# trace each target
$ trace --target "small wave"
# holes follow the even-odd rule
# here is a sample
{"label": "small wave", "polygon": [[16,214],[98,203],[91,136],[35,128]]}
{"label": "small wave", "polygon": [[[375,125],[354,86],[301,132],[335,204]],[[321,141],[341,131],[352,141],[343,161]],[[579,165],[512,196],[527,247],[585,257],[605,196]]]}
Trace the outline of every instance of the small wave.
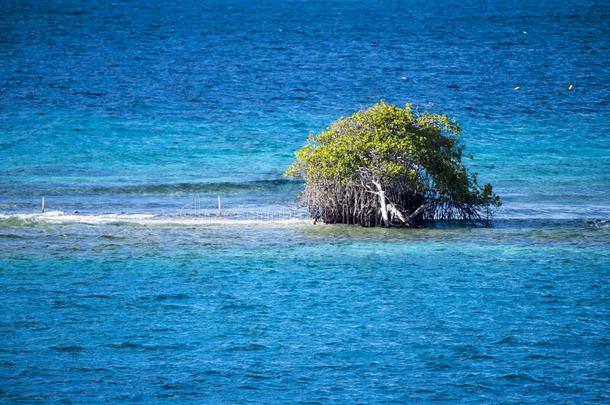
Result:
{"label": "small wave", "polygon": [[[75,187],[63,184],[53,187],[47,184],[42,185],[30,184],[19,186],[12,184],[0,184],[0,194],[5,196],[38,197],[42,195],[51,196],[72,196],[98,194],[109,195],[187,195],[199,193],[224,193],[245,191],[264,192],[270,193],[275,191],[296,192],[302,188],[303,181],[283,178],[278,178],[267,180],[203,182],[154,183],[102,185],[84,185],[80,187]],[[13,208],[14,204],[3,207],[6,208]]]}
{"label": "small wave", "polygon": [[500,376],[501,379],[516,382],[538,382],[540,381],[536,378],[528,374],[524,373],[511,373]]}
{"label": "small wave", "polygon": [[239,191],[270,191],[281,187],[285,187],[301,185],[302,183],[298,181],[285,179],[275,179],[271,180],[261,180],[241,182],[217,182],[183,183],[149,184],[119,186],[97,187],[90,188],[88,191],[95,193],[114,194],[182,194],[203,193],[210,192],[208,193]]}

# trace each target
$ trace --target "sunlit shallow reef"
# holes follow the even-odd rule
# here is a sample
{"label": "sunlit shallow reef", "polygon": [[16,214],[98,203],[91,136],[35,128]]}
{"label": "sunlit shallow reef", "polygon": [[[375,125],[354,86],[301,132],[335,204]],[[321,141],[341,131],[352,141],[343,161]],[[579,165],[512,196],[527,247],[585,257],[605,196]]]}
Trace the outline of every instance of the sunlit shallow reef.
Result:
{"label": "sunlit shallow reef", "polygon": [[514,400],[607,401],[609,288],[610,230],[607,223],[579,221],[499,222],[495,228],[365,229],[359,227],[300,224],[183,225],[50,223],[8,219],[0,222],[0,284],[0,332],[5,338],[0,356],[1,394],[7,400],[96,399],[101,389],[108,400],[179,399],[213,401],[373,401],[383,398],[401,401],[455,400],[466,398],[483,401]]}

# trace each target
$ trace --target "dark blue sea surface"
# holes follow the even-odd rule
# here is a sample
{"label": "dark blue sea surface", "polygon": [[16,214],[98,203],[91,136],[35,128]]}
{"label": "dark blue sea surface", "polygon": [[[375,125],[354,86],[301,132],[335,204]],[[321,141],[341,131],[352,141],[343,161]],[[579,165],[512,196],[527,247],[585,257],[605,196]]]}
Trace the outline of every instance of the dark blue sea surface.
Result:
{"label": "dark blue sea surface", "polygon": [[[0,402],[161,402],[428,402],[432,401],[609,403],[610,397],[610,6],[607,1],[450,1],[441,3],[405,1],[225,1],[121,2],[0,0]],[[504,202],[493,228],[440,227],[409,230],[312,225],[295,202],[303,184],[281,176],[308,133],[317,132],[339,117],[382,100],[398,104],[415,103],[420,110],[448,113],[461,123],[469,168],[494,185]],[[223,219],[215,218],[218,195],[222,198]],[[42,195],[49,213],[39,216]]]}

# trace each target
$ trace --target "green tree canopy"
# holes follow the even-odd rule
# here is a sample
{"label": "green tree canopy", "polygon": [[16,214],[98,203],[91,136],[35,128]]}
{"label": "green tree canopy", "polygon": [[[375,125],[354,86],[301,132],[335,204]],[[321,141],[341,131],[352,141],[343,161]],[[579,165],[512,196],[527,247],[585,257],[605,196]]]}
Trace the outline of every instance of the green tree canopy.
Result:
{"label": "green tree canopy", "polygon": [[441,220],[465,220],[477,223],[489,223],[493,208],[500,205],[500,198],[493,193],[491,184],[477,185],[476,174],[469,176],[462,162],[462,148],[457,139],[461,128],[445,115],[415,112],[409,103],[403,108],[387,104],[383,101],[367,109],[336,121],[325,131],[317,135],[310,135],[306,145],[296,152],[296,159],[286,172],[287,176],[303,178],[307,184],[302,199],[313,217],[328,223],[354,223],[366,226],[421,226],[427,221]]}

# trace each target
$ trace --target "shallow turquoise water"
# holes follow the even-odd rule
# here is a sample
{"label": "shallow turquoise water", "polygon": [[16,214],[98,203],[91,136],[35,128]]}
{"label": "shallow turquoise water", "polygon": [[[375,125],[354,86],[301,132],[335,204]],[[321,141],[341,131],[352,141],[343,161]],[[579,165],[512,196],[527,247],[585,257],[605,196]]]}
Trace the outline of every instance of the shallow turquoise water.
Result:
{"label": "shallow turquoise water", "polygon": [[[432,401],[605,403],[610,401],[609,296],[610,209],[609,6],[602,2],[448,2],[441,6],[406,2],[214,2],[132,3],[6,2],[0,8],[0,245],[0,401],[223,402],[428,402]],[[281,177],[307,133],[320,131],[334,119],[382,99],[398,103],[414,102],[427,110],[451,113],[462,124],[465,149],[476,157],[467,164],[484,181],[491,181],[504,202],[493,228],[369,229],[312,225],[294,202],[303,184]],[[37,216],[42,195],[49,210],[63,212]],[[225,219],[215,219],[217,196],[221,196]]]}
{"label": "shallow turquoise water", "polygon": [[472,400],[481,401],[607,401],[609,274],[610,231],[607,226],[577,223],[541,227],[537,224],[521,223],[494,229],[433,229],[407,232],[307,225],[177,227],[42,225],[23,233],[22,223],[3,229],[0,238],[11,249],[0,254],[2,293],[2,351],[0,355],[4,396],[10,399],[147,400],[171,399],[245,402],[392,401]]}

